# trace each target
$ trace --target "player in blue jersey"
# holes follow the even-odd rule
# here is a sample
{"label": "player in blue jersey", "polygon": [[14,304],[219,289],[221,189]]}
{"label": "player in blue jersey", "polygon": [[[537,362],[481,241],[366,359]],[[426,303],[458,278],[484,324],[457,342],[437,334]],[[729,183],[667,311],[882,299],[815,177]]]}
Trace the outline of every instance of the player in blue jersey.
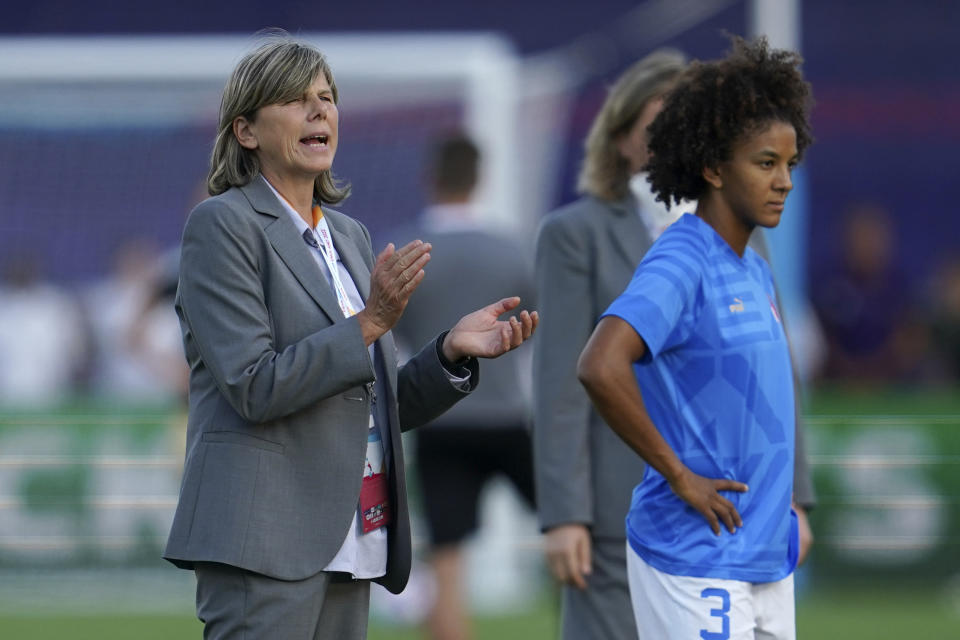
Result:
{"label": "player in blue jersey", "polygon": [[795,415],[791,363],[768,264],[746,245],[755,226],[776,227],[792,185],[791,172],[812,140],[808,122],[810,90],[800,73],[798,54],[771,49],[763,38],[750,43],[735,37],[731,53],[724,60],[693,64],[666,100],[663,111],[649,128],[651,158],[648,168],[653,191],[666,203],[697,199],[697,214],[684,216],[665,231],[640,264],[628,288],[607,310],[581,355],[577,373],[602,417],[648,464],[642,483],[635,489],[627,519],[628,573],[639,639],[743,640],[795,638],[792,574],[798,557],[797,519],[791,507]]}

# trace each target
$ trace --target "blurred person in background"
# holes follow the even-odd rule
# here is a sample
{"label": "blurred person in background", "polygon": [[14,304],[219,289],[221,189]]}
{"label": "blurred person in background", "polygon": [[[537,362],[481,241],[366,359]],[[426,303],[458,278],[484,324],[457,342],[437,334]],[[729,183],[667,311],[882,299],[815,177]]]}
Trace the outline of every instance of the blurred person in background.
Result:
{"label": "blurred person in background", "polygon": [[925,359],[926,332],[918,319],[917,306],[903,273],[898,270],[895,260],[895,237],[889,212],[876,204],[858,203],[849,208],[843,217],[840,253],[814,279],[812,289],[813,301],[827,340],[828,352],[822,375],[824,379],[860,385],[904,381],[916,376]]}
{"label": "blurred person in background", "polygon": [[0,403],[10,406],[37,407],[56,405],[70,399],[77,389],[78,378],[82,371],[87,351],[83,320],[78,303],[72,296],[53,284],[42,280],[38,257],[32,254],[16,253],[5,258],[0,285]]}
{"label": "blurred person in background", "polygon": [[[685,70],[685,58],[678,52],[660,49],[634,64],[614,83],[588,134],[578,187],[584,197],[546,217],[539,232],[536,253],[536,278],[539,308],[549,320],[538,332],[534,358],[535,413],[533,434],[538,511],[551,571],[563,586],[561,634],[564,639],[601,638],[636,639],[636,629],[627,581],[624,522],[633,488],[644,475],[645,463],[602,421],[576,377],[576,361],[603,312],[626,287],[642,257],[662,232],[683,213],[695,210],[696,202],[682,202],[669,209],[655,199],[643,168],[649,159],[647,128],[661,110],[663,97]],[[813,506],[813,490],[801,440],[798,446],[796,477],[798,505]],[[799,507],[805,552],[813,542],[803,509]],[[750,243],[765,256],[763,234],[755,234]]]}
{"label": "blurred person in background", "polygon": [[[156,276],[151,287],[143,298],[139,309],[133,315],[126,340],[130,354],[143,364],[148,375],[152,378],[157,394],[169,405],[170,451],[181,456],[181,461],[185,450],[186,439],[189,368],[185,360],[183,342],[178,319],[174,306],[178,277],[178,268],[180,249],[176,247],[163,253],[160,257]],[[181,478],[182,466],[176,469],[176,482]]]}
{"label": "blurred person in background", "polygon": [[960,382],[960,257],[952,256],[943,261],[935,273],[931,292],[932,302],[930,310],[931,337],[932,347],[939,366],[941,377],[952,383]]}
{"label": "blurred person in background", "polygon": [[92,338],[92,348],[89,387],[94,396],[112,403],[165,403],[171,400],[171,392],[158,382],[154,365],[132,338],[140,331],[143,311],[160,285],[161,254],[151,241],[144,238],[132,238],[123,241],[113,253],[113,272],[88,288],[83,294],[84,311]]}
{"label": "blurred person in background", "polygon": [[[427,620],[430,636],[438,640],[463,640],[471,637],[465,590],[463,542],[477,529],[478,504],[482,488],[497,474],[505,475],[532,509],[534,498],[531,445],[528,424],[530,413],[529,393],[518,392],[529,386],[529,361],[525,351],[505,355],[484,367],[482,386],[450,410],[416,432],[416,471],[421,489],[430,541],[430,562],[435,581],[436,598]],[[423,239],[431,244],[430,276],[424,280],[395,327],[396,340],[402,346],[422,344],[470,310],[474,299],[498,299],[515,293],[531,305],[534,298],[532,268],[526,252],[512,239],[482,227],[483,214],[471,203],[481,164],[480,151],[468,137],[456,134],[438,139],[432,146],[428,170],[431,205],[424,211],[416,227],[400,234]]]}
{"label": "blurred person in background", "polygon": [[189,370],[185,363],[182,339],[174,306],[178,276],[179,248],[163,253],[159,258],[153,285],[148,289],[140,307],[133,315],[127,335],[127,343],[129,350],[145,367],[151,375],[158,392],[166,394],[170,399],[179,402],[186,402]]}
{"label": "blurred person in background", "polygon": [[792,186],[791,173],[811,140],[808,121],[810,90],[799,71],[800,59],[796,53],[770,49],[763,37],[749,43],[734,37],[732,52],[722,61],[693,64],[667,96],[662,110],[649,128],[651,188],[665,204],[697,199],[696,215],[685,215],[668,229],[646,254],[627,288],[602,315],[579,360],[578,375],[601,416],[648,464],[642,480],[634,491],[627,520],[627,571],[639,639],[715,638],[793,640],[795,636],[793,572],[801,553],[798,516],[792,508],[796,410],[793,369],[769,265],[748,244],[755,227],[776,227]]}
{"label": "blurred person in background", "polygon": [[357,639],[366,637],[371,580],[396,593],[404,589],[412,563],[401,432],[428,422],[474,390],[480,373],[476,357],[495,357],[521,345],[535,330],[538,314],[524,311],[504,322],[497,318],[520,303],[509,297],[463,317],[398,367],[391,331],[424,276],[431,246],[418,240],[396,250],[391,243],[375,258],[364,225],[329,208],[349,194],[332,177],[331,168],[338,145],[338,90],[327,61],[315,47],[278,35],[242,58],[225,87],[208,183],[211,196],[192,211],[184,230],[176,306],[190,370],[189,418],[184,479],[164,557],[182,568],[195,570],[197,611],[207,638]]}

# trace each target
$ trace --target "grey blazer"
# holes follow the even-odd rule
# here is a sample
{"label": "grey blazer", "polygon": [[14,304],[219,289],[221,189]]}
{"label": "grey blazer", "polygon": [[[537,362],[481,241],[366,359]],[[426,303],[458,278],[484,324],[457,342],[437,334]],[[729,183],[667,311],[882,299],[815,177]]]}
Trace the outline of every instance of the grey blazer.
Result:
{"label": "grey blazer", "polygon": [[[544,218],[537,238],[536,273],[540,313],[543,320],[535,336],[534,371],[535,416],[533,438],[538,510],[541,527],[545,530],[562,524],[579,523],[590,526],[593,537],[623,539],[632,490],[641,481],[645,463],[598,417],[576,375],[576,363],[601,314],[622,293],[652,242],[648,231],[637,213],[634,197],[611,203],[588,195]],[[812,489],[802,443],[802,430],[799,426],[795,483],[796,497],[801,504],[812,504]],[[751,242],[752,246],[764,239],[757,233]]]}
{"label": "grey blazer", "polygon": [[[371,399],[366,385],[374,380],[375,370],[356,318],[343,318],[332,289],[294,225],[261,176],[248,184],[202,202],[190,215],[183,235],[180,281],[176,301],[190,373],[190,394],[186,460],[180,496],[164,557],[180,567],[191,568],[198,560],[224,563],[280,579],[299,580],[320,572],[336,554],[353,520],[359,496],[366,446]],[[411,547],[400,432],[427,422],[467,394],[451,385],[437,355],[435,340],[398,369],[390,333],[378,340],[376,352],[387,377],[388,417],[390,433],[389,477],[394,519],[388,530],[388,563],[386,576],[376,580],[395,593],[403,589],[410,573]],[[366,300],[373,261],[369,235],[364,225],[338,212],[325,210],[333,241],[360,293]],[[477,384],[478,370],[472,367],[471,388]]]}

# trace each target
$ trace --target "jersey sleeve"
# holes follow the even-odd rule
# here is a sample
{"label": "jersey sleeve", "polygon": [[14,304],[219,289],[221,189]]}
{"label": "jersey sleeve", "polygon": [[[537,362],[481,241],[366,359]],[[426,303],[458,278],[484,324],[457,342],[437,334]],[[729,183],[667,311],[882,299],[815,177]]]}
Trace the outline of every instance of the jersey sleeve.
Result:
{"label": "jersey sleeve", "polygon": [[601,317],[612,316],[619,317],[628,323],[645,342],[648,352],[645,359],[656,358],[659,354],[684,342],[689,334],[692,326],[701,277],[701,261],[696,257],[703,254],[694,235],[683,229],[661,237],[638,267],[628,287],[610,306]]}

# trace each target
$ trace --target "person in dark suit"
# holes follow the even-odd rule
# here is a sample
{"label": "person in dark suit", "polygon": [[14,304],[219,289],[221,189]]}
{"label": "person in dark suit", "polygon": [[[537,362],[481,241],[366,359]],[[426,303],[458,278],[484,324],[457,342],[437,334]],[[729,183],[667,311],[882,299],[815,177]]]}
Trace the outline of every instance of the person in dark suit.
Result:
{"label": "person in dark suit", "polygon": [[[644,475],[644,461],[629,448],[594,410],[576,375],[577,359],[602,314],[627,286],[638,264],[661,232],[684,212],[694,211],[695,202],[679,203],[669,211],[655,199],[642,169],[648,160],[647,127],[660,111],[664,96],[687,67],[680,52],[659,49],[631,66],[614,83],[588,134],[578,187],[583,197],[547,216],[539,229],[536,252],[536,279],[539,309],[549,320],[537,334],[534,356],[534,462],[539,521],[546,534],[547,559],[554,577],[563,585],[561,635],[564,639],[637,639],[627,579],[624,522],[633,488]],[[796,482],[798,507],[813,505],[813,494],[802,442],[797,445]],[[798,508],[806,549],[812,539],[802,509]],[[764,256],[763,237],[757,234],[750,243]]]}
{"label": "person in dark suit", "polygon": [[224,91],[208,183],[211,196],[192,211],[184,230],[177,304],[190,375],[187,453],[181,492],[164,557],[180,567],[196,571],[197,610],[206,638],[358,639],[366,636],[370,580],[401,592],[410,574],[411,554],[401,432],[429,421],[475,389],[479,377],[476,357],[495,357],[521,345],[537,327],[538,314],[524,311],[503,322],[497,317],[518,307],[519,298],[506,298],[465,316],[398,368],[391,331],[423,277],[431,246],[418,240],[398,249],[390,244],[374,259],[367,230],[360,222],[327,207],[344,199],[349,191],[335,181],[330,170],[338,144],[338,90],[331,71],[319,50],[287,37],[275,37],[244,57],[235,68]]}
{"label": "person in dark suit", "polygon": [[[529,360],[522,360],[523,351],[492,360],[484,369],[484,384],[462,402],[416,433],[416,466],[430,539],[430,562],[436,584],[436,598],[427,620],[429,634],[437,640],[460,640],[471,637],[464,587],[463,541],[477,529],[479,500],[481,491],[496,474],[506,476],[532,509],[534,497],[531,444],[529,430],[530,407],[529,394],[519,393],[529,379]],[[415,228],[398,232],[406,236],[423,238],[431,243],[431,277],[425,280],[394,329],[398,341],[406,345],[420,344],[472,308],[472,299],[496,299],[511,292],[532,303],[534,297],[532,267],[528,252],[506,234],[482,225],[483,217],[471,200],[480,172],[481,156],[476,144],[461,133],[441,137],[432,145],[428,170],[431,204],[422,214]]]}

